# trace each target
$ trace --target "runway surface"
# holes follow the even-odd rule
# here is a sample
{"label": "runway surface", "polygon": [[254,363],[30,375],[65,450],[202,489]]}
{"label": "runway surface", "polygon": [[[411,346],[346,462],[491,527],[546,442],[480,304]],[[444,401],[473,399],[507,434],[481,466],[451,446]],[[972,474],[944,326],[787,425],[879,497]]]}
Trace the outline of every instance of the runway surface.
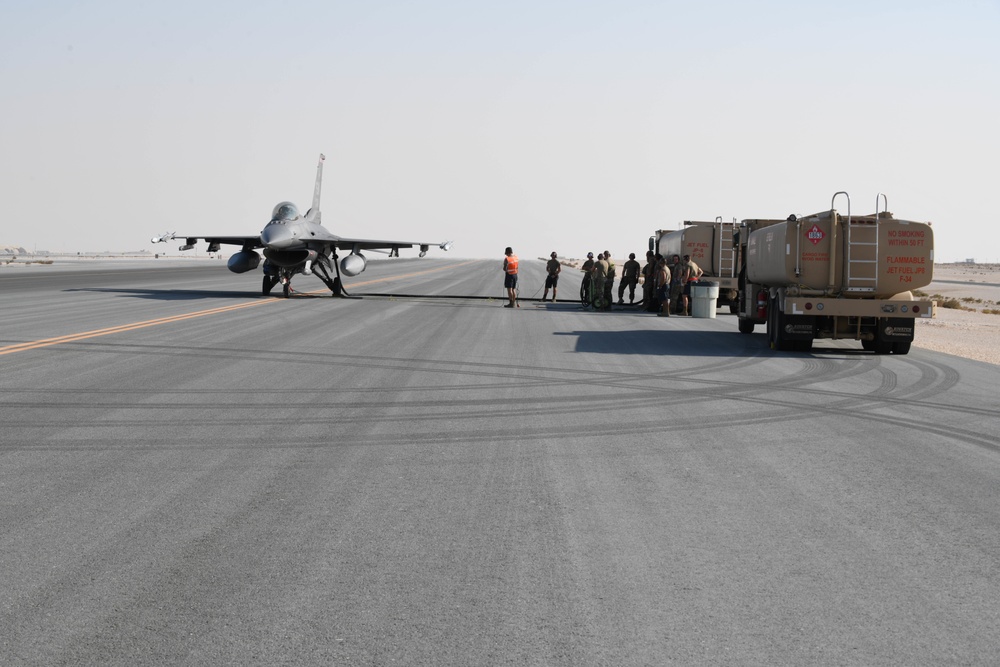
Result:
{"label": "runway surface", "polygon": [[[654,665],[995,664],[1000,651],[1000,416],[997,367],[914,348],[908,356],[873,356],[855,343],[818,341],[812,354],[768,351],[763,332],[742,336],[728,312],[714,319],[658,318],[628,308],[610,313],[583,312],[571,301],[503,309],[500,262],[429,259],[378,261],[346,285],[356,299],[334,299],[313,278],[295,278],[296,298],[261,297],[259,274],[232,275],[221,262],[155,262],[0,269],[0,525],[0,664]],[[541,296],[543,262],[524,261],[522,297]],[[559,297],[575,298],[580,279],[566,271]]]}

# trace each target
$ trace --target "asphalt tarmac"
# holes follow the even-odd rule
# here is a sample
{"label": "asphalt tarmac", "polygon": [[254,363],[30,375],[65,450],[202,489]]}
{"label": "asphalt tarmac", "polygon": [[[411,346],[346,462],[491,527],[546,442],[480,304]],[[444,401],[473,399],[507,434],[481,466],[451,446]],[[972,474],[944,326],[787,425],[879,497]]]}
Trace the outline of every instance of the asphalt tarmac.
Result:
{"label": "asphalt tarmac", "polygon": [[521,309],[503,309],[500,261],[405,259],[376,262],[346,285],[356,299],[333,299],[318,280],[298,276],[294,298],[261,297],[259,274],[231,275],[222,261],[110,263],[0,269],[0,664],[656,665],[895,665],[995,664],[1000,654],[1000,412],[997,366],[913,348],[908,356],[873,356],[854,342],[817,342],[812,353],[771,352],[761,332],[742,336],[728,311],[714,319],[658,318],[627,307],[610,313],[582,312],[575,303],[580,274],[564,273],[558,303],[539,303],[544,263],[523,260]]}

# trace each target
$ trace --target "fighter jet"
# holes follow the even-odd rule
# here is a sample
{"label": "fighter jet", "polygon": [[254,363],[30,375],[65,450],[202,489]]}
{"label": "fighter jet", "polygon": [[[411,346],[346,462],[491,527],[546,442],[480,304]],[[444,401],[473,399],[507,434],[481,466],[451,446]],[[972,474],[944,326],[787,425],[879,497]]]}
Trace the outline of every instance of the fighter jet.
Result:
{"label": "fighter jet", "polygon": [[[260,263],[260,255],[255,251],[262,248],[264,256],[262,294],[267,296],[279,282],[282,286],[283,296],[288,297],[291,291],[291,279],[295,274],[315,275],[329,287],[336,297],[345,294],[341,275],[356,276],[365,270],[367,261],[361,250],[386,252],[391,256],[398,256],[399,249],[420,246],[419,256],[423,257],[433,244],[446,251],[451,248],[452,242],[437,243],[346,238],[334,235],[321,224],[320,199],[324,156],[320,153],[312,205],[303,217],[294,204],[288,201],[279,202],[274,208],[270,220],[259,234],[250,236],[189,236],[166,233],[151,238],[153,244],[184,237],[185,243],[179,247],[180,251],[191,250],[200,238],[208,242],[207,252],[217,252],[222,244],[242,246],[241,250],[228,259],[228,269],[235,273],[245,273],[256,269]],[[341,260],[337,250],[350,251]]]}

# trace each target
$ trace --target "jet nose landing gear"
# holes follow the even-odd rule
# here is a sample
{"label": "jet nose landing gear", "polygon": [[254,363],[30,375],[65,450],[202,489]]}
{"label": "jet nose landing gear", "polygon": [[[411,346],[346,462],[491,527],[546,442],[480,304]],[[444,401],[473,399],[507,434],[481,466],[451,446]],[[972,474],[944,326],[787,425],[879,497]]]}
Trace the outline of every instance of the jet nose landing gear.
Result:
{"label": "jet nose landing gear", "polygon": [[262,284],[262,295],[269,295],[273,288],[280,283],[282,286],[282,295],[287,298],[292,290],[290,283],[292,275],[287,269],[282,268],[271,271],[265,271]]}

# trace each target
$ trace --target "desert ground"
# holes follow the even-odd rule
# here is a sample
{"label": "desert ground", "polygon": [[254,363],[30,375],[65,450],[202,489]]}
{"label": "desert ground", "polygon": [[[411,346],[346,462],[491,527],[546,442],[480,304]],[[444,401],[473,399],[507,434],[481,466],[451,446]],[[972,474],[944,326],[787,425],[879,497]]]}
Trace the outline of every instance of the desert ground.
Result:
{"label": "desert ground", "polygon": [[[1000,265],[990,264],[935,264],[933,283],[921,290],[939,302],[935,319],[920,321],[915,335],[914,346],[960,356],[993,364],[1000,364]],[[957,300],[961,308],[944,308],[942,304],[957,305],[952,300]]]}

